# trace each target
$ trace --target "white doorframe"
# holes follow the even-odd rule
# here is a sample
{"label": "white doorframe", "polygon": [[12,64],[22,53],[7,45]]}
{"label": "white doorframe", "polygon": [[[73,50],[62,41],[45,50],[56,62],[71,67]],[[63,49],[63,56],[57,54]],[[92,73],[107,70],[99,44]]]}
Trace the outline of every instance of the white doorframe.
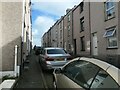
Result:
{"label": "white doorframe", "polygon": [[92,51],[93,53],[92,54],[96,56],[97,54],[98,56],[98,42],[97,37],[97,33],[93,33],[92,36],[93,36],[92,39]]}

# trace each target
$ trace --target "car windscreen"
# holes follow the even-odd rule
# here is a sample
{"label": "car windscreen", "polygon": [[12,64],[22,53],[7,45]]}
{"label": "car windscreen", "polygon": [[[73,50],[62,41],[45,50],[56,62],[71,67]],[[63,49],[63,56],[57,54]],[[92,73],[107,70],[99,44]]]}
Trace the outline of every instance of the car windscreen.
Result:
{"label": "car windscreen", "polygon": [[66,54],[66,51],[62,49],[49,49],[48,51],[47,49],[47,54]]}

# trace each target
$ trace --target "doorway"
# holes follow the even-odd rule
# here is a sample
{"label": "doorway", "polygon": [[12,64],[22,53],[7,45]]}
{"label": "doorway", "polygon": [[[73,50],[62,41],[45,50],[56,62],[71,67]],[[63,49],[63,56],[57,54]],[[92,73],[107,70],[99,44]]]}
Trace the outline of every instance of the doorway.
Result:
{"label": "doorway", "polygon": [[93,51],[92,49],[93,52],[93,56],[94,54],[95,56],[98,55],[98,44],[97,37],[97,33],[93,33],[93,36],[92,41],[93,39],[92,46]]}
{"label": "doorway", "polygon": [[76,55],[76,39],[74,39],[74,55]]}

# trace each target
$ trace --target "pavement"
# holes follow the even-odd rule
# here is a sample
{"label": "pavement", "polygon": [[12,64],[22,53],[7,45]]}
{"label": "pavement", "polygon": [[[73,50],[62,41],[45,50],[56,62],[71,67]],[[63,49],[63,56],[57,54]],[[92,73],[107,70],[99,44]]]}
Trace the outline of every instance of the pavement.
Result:
{"label": "pavement", "polygon": [[14,88],[14,90],[24,88],[34,89],[33,88],[35,89],[36,88],[46,89],[45,90],[47,89],[47,87],[43,74],[40,66],[38,62],[38,55],[37,57],[34,53],[34,51],[32,51],[31,56],[30,54],[28,58],[29,62],[28,65],[25,67],[22,73],[22,74],[19,79]]}

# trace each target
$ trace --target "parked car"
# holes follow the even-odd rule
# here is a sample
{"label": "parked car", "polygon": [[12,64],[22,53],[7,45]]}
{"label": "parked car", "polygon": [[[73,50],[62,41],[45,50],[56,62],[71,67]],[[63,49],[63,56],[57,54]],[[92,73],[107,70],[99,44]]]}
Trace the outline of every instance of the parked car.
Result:
{"label": "parked car", "polygon": [[35,51],[35,55],[39,55],[41,52],[43,47],[37,46],[36,45]]}
{"label": "parked car", "polygon": [[82,58],[76,58],[67,63],[62,67],[64,68],[59,68],[55,69],[53,73],[54,77],[54,83],[53,81],[55,88],[82,88],[79,90],[107,90],[105,89],[110,90],[120,90],[120,69],[118,69],[118,68],[103,61],[97,59],[81,57]]}
{"label": "parked car", "polygon": [[65,64],[71,59],[71,55],[69,54],[62,48],[48,47],[50,48],[45,48],[43,49],[41,54],[39,56],[39,62],[43,70],[50,70],[55,68],[59,68],[63,66]]}

